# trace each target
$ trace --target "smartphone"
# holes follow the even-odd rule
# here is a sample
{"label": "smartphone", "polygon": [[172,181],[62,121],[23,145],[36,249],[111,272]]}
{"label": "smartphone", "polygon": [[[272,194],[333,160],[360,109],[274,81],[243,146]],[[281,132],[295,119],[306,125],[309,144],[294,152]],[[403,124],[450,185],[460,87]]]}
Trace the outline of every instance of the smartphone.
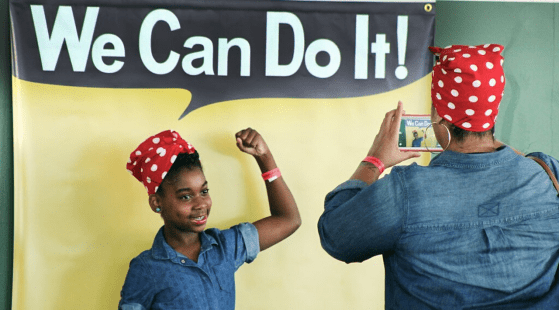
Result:
{"label": "smartphone", "polygon": [[399,134],[399,140],[398,145],[400,150],[411,151],[415,151],[438,152],[442,152],[443,150],[436,139],[431,123],[430,115],[424,114],[407,114],[402,115]]}

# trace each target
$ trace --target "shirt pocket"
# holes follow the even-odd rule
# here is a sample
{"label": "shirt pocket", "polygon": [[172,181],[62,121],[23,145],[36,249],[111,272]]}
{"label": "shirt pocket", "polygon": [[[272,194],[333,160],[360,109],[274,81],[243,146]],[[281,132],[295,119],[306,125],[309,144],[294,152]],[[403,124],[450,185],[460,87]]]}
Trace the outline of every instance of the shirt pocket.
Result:
{"label": "shirt pocket", "polygon": [[235,282],[234,275],[235,269],[231,266],[224,264],[219,264],[221,265],[216,265],[212,267],[220,289],[226,292],[232,293],[235,289]]}

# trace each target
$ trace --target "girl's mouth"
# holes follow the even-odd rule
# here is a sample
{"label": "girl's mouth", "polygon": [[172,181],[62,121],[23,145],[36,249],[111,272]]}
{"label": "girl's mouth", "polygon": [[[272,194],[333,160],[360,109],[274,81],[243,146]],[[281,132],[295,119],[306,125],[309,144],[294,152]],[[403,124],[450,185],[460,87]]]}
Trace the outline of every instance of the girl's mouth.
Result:
{"label": "girl's mouth", "polygon": [[202,225],[206,223],[207,221],[207,217],[205,215],[201,215],[203,216],[195,217],[194,216],[193,220],[196,225]]}

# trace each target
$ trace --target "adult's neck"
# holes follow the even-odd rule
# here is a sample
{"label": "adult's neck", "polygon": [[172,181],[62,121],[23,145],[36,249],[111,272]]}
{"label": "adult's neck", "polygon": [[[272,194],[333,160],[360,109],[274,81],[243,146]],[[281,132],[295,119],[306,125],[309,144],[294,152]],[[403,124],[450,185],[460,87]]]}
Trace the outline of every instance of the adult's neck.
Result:
{"label": "adult's neck", "polygon": [[502,146],[501,142],[495,140],[492,136],[488,137],[468,136],[461,141],[457,141],[454,139],[452,139],[450,144],[447,149],[448,150],[460,153],[484,153],[495,152],[498,147]]}

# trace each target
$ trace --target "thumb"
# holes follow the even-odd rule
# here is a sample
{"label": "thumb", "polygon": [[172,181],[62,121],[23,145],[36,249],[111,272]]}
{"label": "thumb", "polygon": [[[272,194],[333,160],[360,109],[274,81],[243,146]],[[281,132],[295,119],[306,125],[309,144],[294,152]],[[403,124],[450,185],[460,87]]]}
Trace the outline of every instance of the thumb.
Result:
{"label": "thumb", "polygon": [[243,143],[240,137],[237,137],[236,139],[236,143],[237,147],[241,150],[243,150],[246,148],[243,145]]}
{"label": "thumb", "polygon": [[407,160],[412,158],[416,158],[421,156],[422,155],[418,152],[402,152],[403,157],[402,161]]}

